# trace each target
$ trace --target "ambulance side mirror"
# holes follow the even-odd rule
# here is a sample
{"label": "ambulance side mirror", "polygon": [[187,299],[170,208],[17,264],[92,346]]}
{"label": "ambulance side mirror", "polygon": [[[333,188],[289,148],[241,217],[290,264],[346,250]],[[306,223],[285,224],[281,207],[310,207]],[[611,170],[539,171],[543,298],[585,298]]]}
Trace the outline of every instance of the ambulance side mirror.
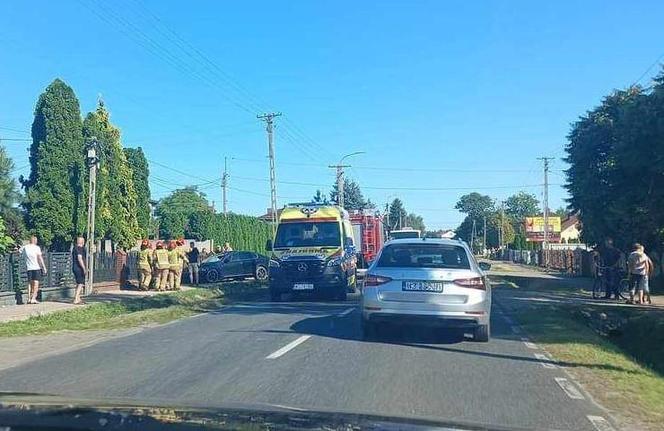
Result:
{"label": "ambulance side mirror", "polygon": [[273,243],[271,239],[267,239],[265,247],[266,251],[272,251],[273,247]]}

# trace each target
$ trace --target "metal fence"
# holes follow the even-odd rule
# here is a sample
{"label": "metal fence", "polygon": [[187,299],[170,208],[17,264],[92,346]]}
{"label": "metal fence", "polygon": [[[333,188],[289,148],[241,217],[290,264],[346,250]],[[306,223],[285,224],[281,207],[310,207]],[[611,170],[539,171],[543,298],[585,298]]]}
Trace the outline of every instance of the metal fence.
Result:
{"label": "metal fence", "polygon": [[[580,248],[572,249],[548,250],[548,267],[571,275],[580,276],[590,276],[593,274],[592,259],[590,252]],[[525,250],[506,250],[501,256],[495,256],[498,258],[528,265],[540,266],[544,266],[544,260],[543,251]]]}
{"label": "metal fence", "polygon": [[[126,253],[114,253],[103,252],[95,254],[94,277],[94,283],[109,282],[119,282],[123,283],[137,277],[136,262],[138,254],[134,252]],[[72,271],[72,258],[70,252],[48,252],[43,255],[45,264],[48,270],[41,283],[43,287],[71,287],[76,286]],[[0,292],[12,292],[17,289],[25,289],[27,285],[27,271],[24,259],[17,252],[12,254],[0,255]]]}

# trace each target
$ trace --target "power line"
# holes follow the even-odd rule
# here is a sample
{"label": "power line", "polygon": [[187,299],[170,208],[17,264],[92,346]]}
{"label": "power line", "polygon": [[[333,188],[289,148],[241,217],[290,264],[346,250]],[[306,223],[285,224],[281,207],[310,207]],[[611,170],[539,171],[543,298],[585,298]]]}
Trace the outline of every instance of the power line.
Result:
{"label": "power line", "polygon": [[664,58],[664,53],[662,53],[662,54],[658,56],[656,60],[641,74],[638,79],[631,84],[631,87],[636,86],[652,69],[654,67]]}
{"label": "power line", "polygon": [[1,126],[0,125],[0,130],[4,130],[13,132],[20,133],[30,134],[31,132],[24,130],[17,129]]}
{"label": "power line", "polygon": [[26,142],[30,142],[34,141],[32,139],[22,138],[0,138],[0,142],[3,141],[9,141]]}

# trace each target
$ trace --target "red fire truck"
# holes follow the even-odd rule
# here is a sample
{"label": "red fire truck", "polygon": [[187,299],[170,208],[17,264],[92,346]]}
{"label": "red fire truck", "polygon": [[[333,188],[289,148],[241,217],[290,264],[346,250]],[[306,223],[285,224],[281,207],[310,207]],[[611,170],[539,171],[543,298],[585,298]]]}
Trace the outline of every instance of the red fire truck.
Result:
{"label": "red fire truck", "polygon": [[358,268],[366,268],[370,262],[374,259],[384,242],[384,229],[382,216],[376,213],[360,211],[349,211],[350,219],[353,229],[354,242],[358,253]]}

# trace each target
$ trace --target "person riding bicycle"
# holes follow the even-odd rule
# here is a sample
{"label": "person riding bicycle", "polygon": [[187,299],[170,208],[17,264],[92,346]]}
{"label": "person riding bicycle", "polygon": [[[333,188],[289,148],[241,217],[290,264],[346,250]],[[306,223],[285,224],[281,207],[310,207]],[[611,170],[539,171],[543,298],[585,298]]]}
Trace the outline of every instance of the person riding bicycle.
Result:
{"label": "person riding bicycle", "polygon": [[622,253],[618,248],[614,247],[612,238],[606,238],[603,246],[599,248],[600,263],[602,264],[605,280],[606,290],[604,299],[609,299],[613,296],[617,299],[619,299],[618,287],[620,267],[619,266]]}

